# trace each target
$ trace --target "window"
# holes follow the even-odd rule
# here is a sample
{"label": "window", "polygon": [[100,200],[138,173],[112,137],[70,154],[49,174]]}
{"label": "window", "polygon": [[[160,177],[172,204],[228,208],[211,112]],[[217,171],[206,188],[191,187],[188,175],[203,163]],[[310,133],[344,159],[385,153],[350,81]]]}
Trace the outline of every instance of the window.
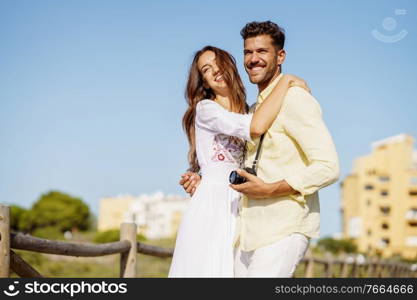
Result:
{"label": "window", "polygon": [[389,215],[390,211],[390,207],[386,206],[381,206],[380,209],[381,213],[385,216]]}
{"label": "window", "polygon": [[379,246],[383,248],[384,248],[389,245],[390,241],[389,238],[381,238],[379,241]]}
{"label": "window", "polygon": [[368,174],[366,175],[375,175],[376,174],[376,170],[374,169],[368,169],[366,173]]}
{"label": "window", "polygon": [[410,220],[410,219],[412,220],[414,220],[412,219],[417,220],[417,208],[412,208],[408,210],[406,214],[406,219]]}
{"label": "window", "polygon": [[386,197],[387,197],[389,193],[388,192],[387,190],[382,190],[380,193],[381,196]]}
{"label": "window", "polygon": [[410,236],[406,238],[406,244],[409,246],[417,247],[417,236]]}
{"label": "window", "polygon": [[352,238],[356,238],[360,236],[361,235],[362,219],[359,217],[351,217],[348,222],[348,236]]}
{"label": "window", "polygon": [[410,220],[409,223],[410,226],[413,227],[417,227],[417,221]]}
{"label": "window", "polygon": [[364,189],[365,187],[365,190],[373,190],[374,188],[374,186],[370,184],[366,184],[368,185],[365,185]]}
{"label": "window", "polygon": [[381,226],[381,228],[385,230],[389,229],[389,225],[387,223],[383,223]]}
{"label": "window", "polygon": [[388,182],[390,179],[390,177],[388,176],[380,176],[379,179],[380,182]]}

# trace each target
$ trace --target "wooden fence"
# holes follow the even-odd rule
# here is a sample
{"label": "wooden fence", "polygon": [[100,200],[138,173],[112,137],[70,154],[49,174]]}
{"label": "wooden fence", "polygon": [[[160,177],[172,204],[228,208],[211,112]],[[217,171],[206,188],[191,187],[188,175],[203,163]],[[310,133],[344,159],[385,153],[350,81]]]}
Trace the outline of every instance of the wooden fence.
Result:
{"label": "wooden fence", "polygon": [[[144,244],[136,241],[137,233],[136,223],[122,223],[120,230],[120,241],[116,242],[100,244],[67,242],[44,239],[16,232],[10,232],[10,211],[9,206],[0,204],[0,278],[9,277],[12,269],[18,276],[27,278],[44,277],[11,249],[27,250],[42,253],[81,257],[93,257],[120,253],[120,278],[132,278],[137,277],[137,253],[159,257],[171,257],[174,250]],[[360,263],[355,260],[343,259],[324,259],[305,256],[298,268],[304,268],[303,277],[310,278],[317,276],[324,277],[417,277],[417,270],[412,270],[409,264],[376,260]],[[314,273],[321,269],[320,275]]]}

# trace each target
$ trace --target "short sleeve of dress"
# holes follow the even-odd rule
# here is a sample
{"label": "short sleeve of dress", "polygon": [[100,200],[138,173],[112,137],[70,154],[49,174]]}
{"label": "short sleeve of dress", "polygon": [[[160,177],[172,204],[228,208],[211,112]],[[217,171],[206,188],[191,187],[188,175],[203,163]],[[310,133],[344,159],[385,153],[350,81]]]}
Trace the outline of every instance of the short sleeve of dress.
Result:
{"label": "short sleeve of dress", "polygon": [[198,103],[196,109],[196,126],[207,129],[214,132],[224,134],[241,138],[248,141],[253,142],[250,135],[250,126],[253,114],[241,114],[228,111],[213,100],[204,99]]}

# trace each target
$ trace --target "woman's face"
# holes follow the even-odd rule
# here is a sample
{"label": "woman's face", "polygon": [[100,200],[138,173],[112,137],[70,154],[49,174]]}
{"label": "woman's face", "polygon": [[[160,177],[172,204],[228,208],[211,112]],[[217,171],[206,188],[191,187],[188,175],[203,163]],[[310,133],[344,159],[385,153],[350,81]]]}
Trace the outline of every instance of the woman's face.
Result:
{"label": "woman's face", "polygon": [[219,69],[216,63],[216,54],[212,51],[205,51],[199,58],[197,63],[199,71],[203,78],[204,82],[204,88],[210,88],[216,93],[222,92],[226,89],[227,91],[227,86],[223,78],[223,74]]}

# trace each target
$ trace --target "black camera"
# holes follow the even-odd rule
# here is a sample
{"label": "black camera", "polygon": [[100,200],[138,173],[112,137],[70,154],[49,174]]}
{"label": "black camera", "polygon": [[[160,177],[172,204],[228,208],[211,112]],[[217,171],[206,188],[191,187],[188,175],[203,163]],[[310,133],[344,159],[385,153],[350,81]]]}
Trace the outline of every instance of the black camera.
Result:
{"label": "black camera", "polygon": [[[240,176],[237,172],[238,171],[232,171],[229,176],[229,182],[232,184],[241,184],[246,182],[247,181],[245,177]],[[247,167],[243,169],[249,173],[256,176],[257,175],[255,170],[252,168]]]}

